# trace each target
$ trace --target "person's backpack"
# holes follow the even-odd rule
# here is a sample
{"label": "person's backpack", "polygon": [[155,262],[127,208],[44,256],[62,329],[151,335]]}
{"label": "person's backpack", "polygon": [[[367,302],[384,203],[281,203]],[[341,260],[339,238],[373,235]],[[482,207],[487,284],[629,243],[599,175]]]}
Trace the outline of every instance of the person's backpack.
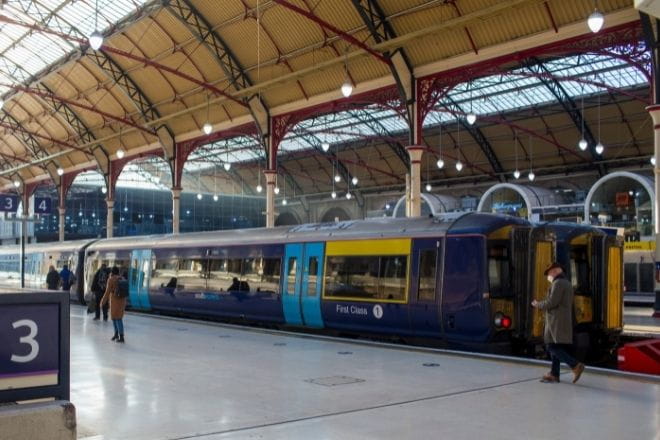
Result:
{"label": "person's backpack", "polygon": [[124,279],[122,279],[118,281],[117,296],[121,298],[125,298],[129,296],[129,284],[128,280]]}
{"label": "person's backpack", "polygon": [[106,270],[101,270],[98,275],[97,284],[97,290],[102,293],[104,293],[105,292],[108,278],[108,274]]}

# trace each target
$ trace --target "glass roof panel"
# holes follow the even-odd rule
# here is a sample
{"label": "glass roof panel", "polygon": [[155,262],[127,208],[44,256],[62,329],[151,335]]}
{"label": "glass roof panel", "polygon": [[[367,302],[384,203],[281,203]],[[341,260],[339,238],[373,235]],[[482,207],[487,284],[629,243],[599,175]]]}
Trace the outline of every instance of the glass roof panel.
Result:
{"label": "glass roof panel", "polygon": [[[27,27],[4,23],[0,25],[0,69],[4,75],[12,79],[11,84],[21,83],[74,50],[77,44],[59,36],[32,31]],[[9,18],[25,24],[43,26],[53,30],[80,38],[90,35],[95,28],[95,1],[49,0],[8,0],[3,2],[2,14]],[[106,30],[141,7],[147,0],[98,0],[98,26],[101,31]],[[0,93],[4,93],[6,89],[0,88]]]}

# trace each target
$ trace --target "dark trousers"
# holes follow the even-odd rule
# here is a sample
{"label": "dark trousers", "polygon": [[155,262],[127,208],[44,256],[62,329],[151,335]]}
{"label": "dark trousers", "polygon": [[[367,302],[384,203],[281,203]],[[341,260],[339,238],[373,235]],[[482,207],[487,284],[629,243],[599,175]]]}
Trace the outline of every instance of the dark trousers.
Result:
{"label": "dark trousers", "polygon": [[552,361],[551,374],[556,377],[560,377],[560,363],[563,362],[573,369],[577,366],[578,362],[573,356],[569,354],[567,350],[571,348],[571,344],[559,344],[551,343],[547,345],[547,350],[549,353]]}
{"label": "dark trousers", "polygon": [[[95,292],[95,305],[96,303],[95,312],[95,318],[100,318],[101,307],[100,304],[101,300],[103,296],[103,293]],[[108,319],[108,315],[109,305],[107,302],[103,307],[103,319],[106,320]]]}

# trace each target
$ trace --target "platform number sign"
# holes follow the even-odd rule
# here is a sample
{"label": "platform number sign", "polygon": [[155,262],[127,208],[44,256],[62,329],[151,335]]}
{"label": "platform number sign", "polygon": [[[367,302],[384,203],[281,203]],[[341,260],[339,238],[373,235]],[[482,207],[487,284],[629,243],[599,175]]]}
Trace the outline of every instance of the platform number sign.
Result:
{"label": "platform number sign", "polygon": [[52,214],[52,202],[51,198],[43,197],[35,197],[34,202],[34,210],[35,214]]}
{"label": "platform number sign", "polygon": [[7,194],[0,194],[0,212],[16,212],[18,207],[18,200],[19,200],[17,195]]}
{"label": "platform number sign", "polygon": [[33,386],[54,385],[58,384],[59,354],[59,306],[55,304],[23,304],[21,305],[6,305],[0,306],[0,380],[0,390],[11,388],[24,388]]}

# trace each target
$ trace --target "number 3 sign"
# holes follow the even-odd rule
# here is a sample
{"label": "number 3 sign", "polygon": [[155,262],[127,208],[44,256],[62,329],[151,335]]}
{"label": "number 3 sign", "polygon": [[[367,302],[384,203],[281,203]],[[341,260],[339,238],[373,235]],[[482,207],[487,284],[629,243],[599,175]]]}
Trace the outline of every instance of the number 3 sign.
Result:
{"label": "number 3 sign", "polygon": [[9,194],[0,194],[0,212],[16,212],[18,207],[18,196]]}
{"label": "number 3 sign", "polygon": [[0,389],[15,388],[20,388],[37,383],[41,385],[57,384],[57,375],[59,367],[59,310],[57,304],[23,304],[19,305],[0,305],[0,380]]}

